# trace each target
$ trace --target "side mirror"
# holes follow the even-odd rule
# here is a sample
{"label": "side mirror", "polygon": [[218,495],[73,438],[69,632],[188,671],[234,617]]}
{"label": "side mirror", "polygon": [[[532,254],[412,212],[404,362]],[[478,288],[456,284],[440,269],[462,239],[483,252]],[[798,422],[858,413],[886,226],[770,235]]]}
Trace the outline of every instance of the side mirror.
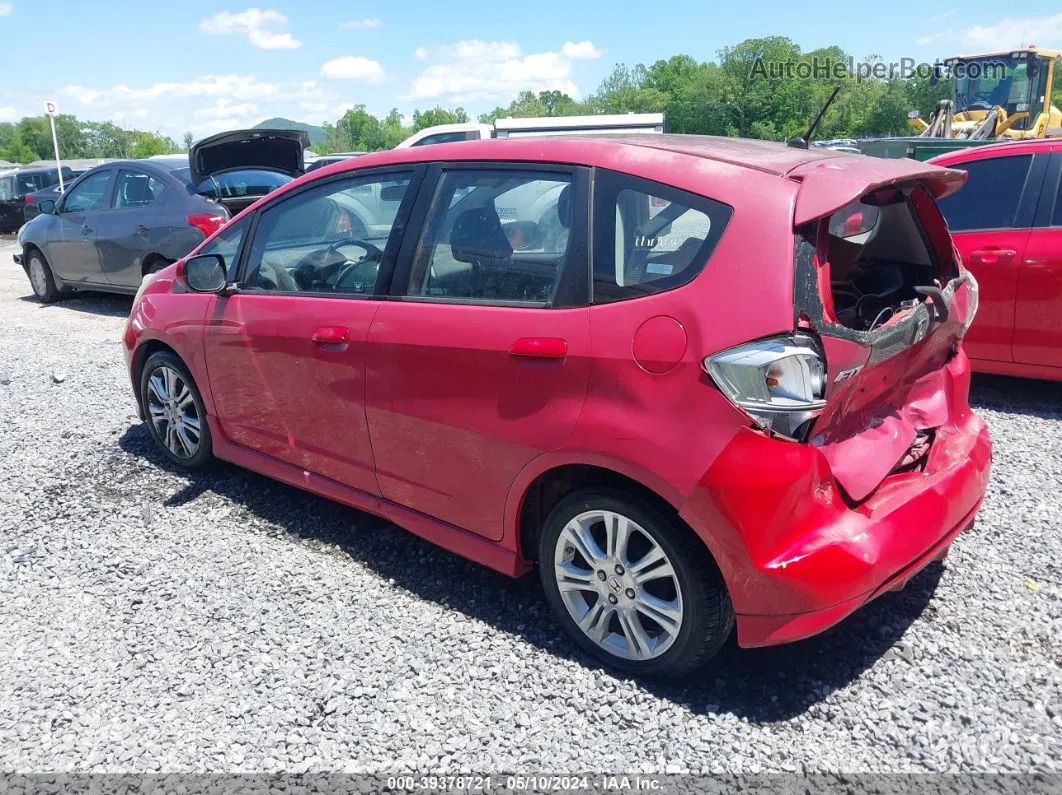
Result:
{"label": "side mirror", "polygon": [[184,279],[190,289],[196,292],[207,293],[220,293],[227,285],[227,276],[224,261],[220,255],[212,254],[194,256],[183,263]]}
{"label": "side mirror", "polygon": [[54,215],[56,212],[56,205],[54,200],[46,199],[38,202],[37,207],[40,213],[45,214],[50,214]]}
{"label": "side mirror", "polygon": [[401,201],[405,194],[407,185],[404,184],[400,185],[386,185],[381,188],[381,201],[392,202]]}

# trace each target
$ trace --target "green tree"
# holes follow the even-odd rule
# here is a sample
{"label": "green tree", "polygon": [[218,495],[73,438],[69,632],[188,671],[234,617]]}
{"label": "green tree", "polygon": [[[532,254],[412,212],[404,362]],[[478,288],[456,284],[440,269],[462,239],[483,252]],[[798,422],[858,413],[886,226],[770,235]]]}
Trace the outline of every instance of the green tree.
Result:
{"label": "green tree", "polygon": [[668,97],[664,92],[646,83],[648,70],[641,64],[631,68],[619,63],[601,84],[596,92],[587,99],[586,105],[589,113],[631,113],[660,112],[666,109]]}
{"label": "green tree", "polygon": [[193,134],[189,131],[185,131],[182,141],[183,149],[182,151],[188,152],[192,147],[195,140]]}
{"label": "green tree", "polygon": [[132,142],[130,133],[110,122],[88,122],[84,126],[89,157],[104,158],[126,158],[131,156]]}
{"label": "green tree", "polygon": [[15,163],[25,164],[39,159],[36,153],[23,142],[17,129],[4,147],[0,149],[0,159]]}
{"label": "green tree", "polygon": [[132,131],[130,135],[132,140],[131,145],[130,157],[136,159],[178,152],[177,144],[171,139],[152,132]]}
{"label": "green tree", "polygon": [[464,123],[470,121],[467,112],[461,107],[452,110],[438,106],[424,111],[415,110],[413,114],[413,122],[412,131],[417,132],[425,128],[443,124]]}

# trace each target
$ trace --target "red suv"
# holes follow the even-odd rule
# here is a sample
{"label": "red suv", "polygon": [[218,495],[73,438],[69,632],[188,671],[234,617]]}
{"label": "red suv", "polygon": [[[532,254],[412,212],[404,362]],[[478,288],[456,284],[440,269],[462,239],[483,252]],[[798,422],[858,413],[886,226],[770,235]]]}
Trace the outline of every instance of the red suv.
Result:
{"label": "red suv", "polygon": [[934,199],[961,187],[964,174],[912,161],[880,160],[756,141],[659,136],[466,142],[375,153],[298,178],[240,215],[188,257],[144,282],[123,337],[136,400],[154,439],[174,463],[195,468],[214,456],[386,518],[455,553],[516,577],[537,563],[548,600],[562,625],[585,651],[630,674],[683,674],[712,657],[735,626],[741,646],[777,644],[816,634],[947,553],[953,538],[972,525],[989,477],[991,446],[984,424],[968,407],[969,364],[960,343],[977,307],[976,283],[963,271]]}
{"label": "red suv", "polygon": [[968,172],[968,183],[962,191],[940,202],[961,256],[980,284],[980,311],[964,343],[975,371],[1062,381],[1062,139],[1002,143],[961,150],[935,158],[933,163]]}

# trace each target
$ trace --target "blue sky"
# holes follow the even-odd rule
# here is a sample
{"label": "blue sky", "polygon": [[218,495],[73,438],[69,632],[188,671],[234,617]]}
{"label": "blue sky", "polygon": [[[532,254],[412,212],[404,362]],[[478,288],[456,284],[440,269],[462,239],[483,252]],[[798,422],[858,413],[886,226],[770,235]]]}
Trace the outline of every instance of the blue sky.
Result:
{"label": "blue sky", "polygon": [[354,0],[350,2],[270,0],[252,4],[189,0],[178,3],[113,0],[0,0],[0,122],[40,113],[44,99],[57,100],[61,112],[157,131],[179,138],[186,130],[198,137],[279,115],[313,123],[336,119],[349,105],[362,104],[380,116],[395,106],[408,115],[416,107],[463,105],[474,114],[509,102],[520,88],[564,90],[579,97],[591,93],[616,62],[649,62],[681,52],[709,61],[721,47],[752,37],[786,34],[806,50],[836,43],[858,58],[875,52],[890,61],[906,57],[929,61],[945,55],[1031,43],[1062,48],[1062,15],[1055,0],[1031,0],[1006,6],[984,0],[934,3],[894,0],[887,4],[763,2],[719,4],[700,0],[612,0],[535,0],[496,2],[477,0]]}

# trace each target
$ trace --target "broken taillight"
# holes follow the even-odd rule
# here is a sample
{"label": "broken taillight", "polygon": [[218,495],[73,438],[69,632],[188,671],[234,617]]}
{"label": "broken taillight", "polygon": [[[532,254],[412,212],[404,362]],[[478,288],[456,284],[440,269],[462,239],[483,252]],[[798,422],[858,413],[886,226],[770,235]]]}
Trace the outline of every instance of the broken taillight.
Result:
{"label": "broken taillight", "polygon": [[822,412],[826,404],[824,398],[826,375],[825,362],[814,339],[808,335],[796,333],[757,341],[732,348],[704,359],[704,367],[723,393],[761,428],[794,441],[806,441],[813,420]]}

